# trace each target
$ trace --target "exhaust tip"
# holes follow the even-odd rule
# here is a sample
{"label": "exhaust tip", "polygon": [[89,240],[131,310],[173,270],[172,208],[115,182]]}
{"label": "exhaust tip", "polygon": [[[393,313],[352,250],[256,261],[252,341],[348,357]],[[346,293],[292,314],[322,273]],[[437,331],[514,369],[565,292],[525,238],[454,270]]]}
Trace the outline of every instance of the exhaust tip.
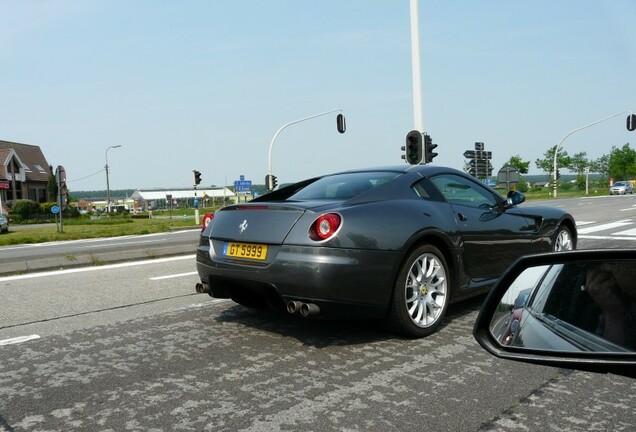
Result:
{"label": "exhaust tip", "polygon": [[200,282],[195,285],[195,289],[197,293],[209,293],[210,290],[208,285],[204,283]]}
{"label": "exhaust tip", "polygon": [[287,309],[288,313],[293,314],[295,314],[299,312],[301,308],[302,304],[301,302],[297,301],[289,301],[287,304]]}
{"label": "exhaust tip", "polygon": [[310,316],[314,316],[320,314],[320,308],[318,305],[311,303],[303,303],[300,308],[300,314],[305,318],[306,318]]}

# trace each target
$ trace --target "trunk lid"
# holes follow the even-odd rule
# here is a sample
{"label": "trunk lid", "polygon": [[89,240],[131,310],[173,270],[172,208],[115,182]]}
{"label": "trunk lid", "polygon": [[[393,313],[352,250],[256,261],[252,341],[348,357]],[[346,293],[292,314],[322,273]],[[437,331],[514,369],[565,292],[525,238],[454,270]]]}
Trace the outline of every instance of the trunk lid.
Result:
{"label": "trunk lid", "polygon": [[239,204],[226,207],[216,212],[210,232],[210,237],[217,240],[272,244],[282,244],[292,228],[305,212],[323,207],[327,204],[323,201],[311,203],[307,202],[300,203],[251,203]]}

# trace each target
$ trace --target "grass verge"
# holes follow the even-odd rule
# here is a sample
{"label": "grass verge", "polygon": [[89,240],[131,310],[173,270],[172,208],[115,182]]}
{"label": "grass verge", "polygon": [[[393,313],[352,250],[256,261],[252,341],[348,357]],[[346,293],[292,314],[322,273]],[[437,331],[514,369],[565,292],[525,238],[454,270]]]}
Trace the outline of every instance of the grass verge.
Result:
{"label": "grass verge", "polygon": [[122,236],[129,235],[139,235],[166,232],[176,229],[196,228],[193,218],[164,218],[142,219],[120,218],[114,217],[112,218],[101,218],[97,220],[77,220],[69,219],[63,221],[63,232],[58,232],[58,227],[55,223],[18,230],[10,228],[9,233],[0,235],[0,246],[8,245],[42,243],[46,242]]}

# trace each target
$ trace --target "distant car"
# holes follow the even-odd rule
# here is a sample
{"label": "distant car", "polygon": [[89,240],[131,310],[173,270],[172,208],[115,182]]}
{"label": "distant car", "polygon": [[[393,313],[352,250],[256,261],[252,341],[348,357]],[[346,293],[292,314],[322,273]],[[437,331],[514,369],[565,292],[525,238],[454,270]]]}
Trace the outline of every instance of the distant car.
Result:
{"label": "distant car", "polygon": [[1,214],[0,215],[0,234],[3,233],[5,233],[9,231],[9,223],[8,219],[5,215]]}
{"label": "distant car", "polygon": [[510,315],[508,318],[506,329],[501,339],[503,344],[508,345],[510,344],[514,337],[518,328],[519,322],[520,322],[523,309],[532,290],[531,287],[523,290],[519,293],[512,306]]}
{"label": "distant car", "polygon": [[422,337],[435,331],[443,320],[449,303],[490,290],[509,264],[520,256],[531,253],[575,249],[577,234],[573,217],[561,209],[545,206],[516,206],[526,199],[520,192],[510,192],[507,199],[471,176],[455,169],[428,165],[400,166],[343,172],[309,179],[274,191],[247,202],[225,207],[217,211],[201,234],[196,260],[200,280],[196,290],[218,298],[230,298],[242,305],[255,308],[270,306],[275,309],[307,317],[386,319],[393,331],[411,337]]}
{"label": "distant car", "polygon": [[610,195],[618,195],[633,194],[633,187],[630,182],[626,181],[617,181],[610,187],[609,191]]}

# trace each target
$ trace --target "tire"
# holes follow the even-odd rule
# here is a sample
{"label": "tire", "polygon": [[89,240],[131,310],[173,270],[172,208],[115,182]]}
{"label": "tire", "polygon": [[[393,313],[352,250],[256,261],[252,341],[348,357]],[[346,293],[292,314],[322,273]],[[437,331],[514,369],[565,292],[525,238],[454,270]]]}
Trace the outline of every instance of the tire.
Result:
{"label": "tire", "polygon": [[567,226],[561,225],[557,231],[554,237],[553,242],[553,251],[557,252],[562,251],[574,250],[576,247],[574,240],[572,237],[571,232]]}
{"label": "tire", "polygon": [[418,247],[410,253],[398,275],[393,292],[388,318],[389,325],[393,331],[401,335],[414,338],[423,337],[433,333],[438,329],[444,319],[449,301],[450,289],[449,268],[443,255],[436,247],[429,245],[423,245]]}

